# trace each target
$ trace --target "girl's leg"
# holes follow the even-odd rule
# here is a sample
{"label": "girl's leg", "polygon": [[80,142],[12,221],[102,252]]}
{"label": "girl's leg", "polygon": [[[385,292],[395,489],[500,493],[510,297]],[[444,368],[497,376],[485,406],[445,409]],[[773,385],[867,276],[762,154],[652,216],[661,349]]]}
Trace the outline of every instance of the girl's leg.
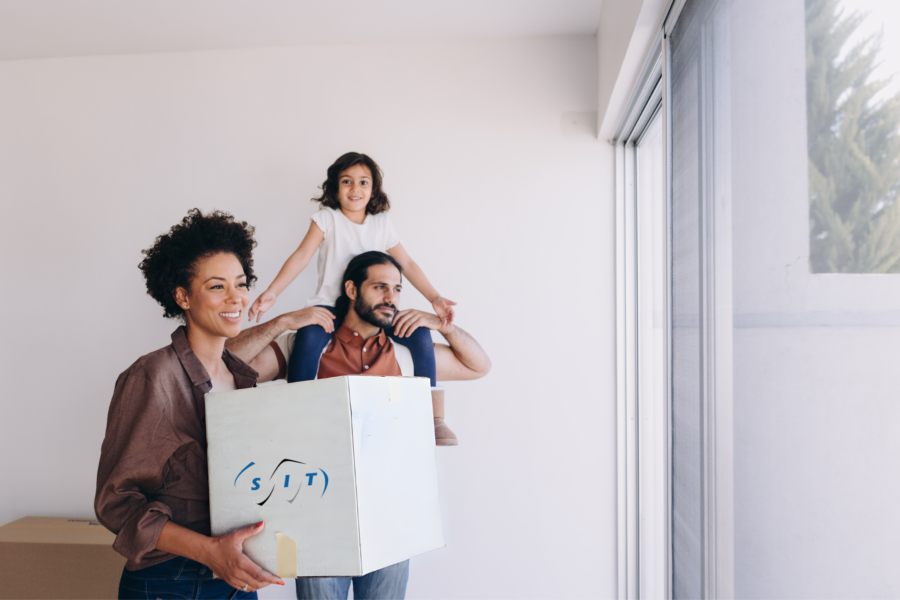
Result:
{"label": "girl's leg", "polygon": [[398,338],[393,333],[393,329],[385,329],[393,340],[409,349],[414,363],[414,372],[417,377],[429,377],[432,387],[432,397],[436,444],[442,446],[450,446],[459,444],[456,436],[444,421],[444,390],[437,388],[436,375],[436,366],[433,342],[429,328],[420,327],[414,331],[410,337],[404,338]]}
{"label": "girl's leg", "polygon": [[[328,333],[319,325],[311,325],[298,330],[294,341],[294,345],[288,362],[287,379],[289,383],[314,380],[316,377],[322,352],[331,340],[332,334]],[[330,310],[334,313],[333,307],[324,306]]]}
{"label": "girl's leg", "polygon": [[436,379],[436,366],[433,342],[430,330],[424,327],[419,327],[414,331],[410,337],[400,338],[394,335],[393,328],[386,328],[385,331],[393,340],[409,349],[413,359],[415,376],[420,377],[428,377],[433,388],[437,386]]}

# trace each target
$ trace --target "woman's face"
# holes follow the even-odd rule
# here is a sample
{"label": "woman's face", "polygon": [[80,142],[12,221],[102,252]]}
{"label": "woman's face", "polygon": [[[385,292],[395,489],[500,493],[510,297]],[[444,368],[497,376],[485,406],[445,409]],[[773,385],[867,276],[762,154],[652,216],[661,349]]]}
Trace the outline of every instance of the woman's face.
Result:
{"label": "woman's face", "polygon": [[191,289],[187,291],[179,287],[176,291],[176,299],[185,311],[185,319],[189,328],[196,327],[209,335],[230,338],[234,337],[240,333],[242,320],[249,297],[249,287],[242,265],[235,255],[228,253],[220,253],[199,260],[195,268],[196,274],[191,283]]}

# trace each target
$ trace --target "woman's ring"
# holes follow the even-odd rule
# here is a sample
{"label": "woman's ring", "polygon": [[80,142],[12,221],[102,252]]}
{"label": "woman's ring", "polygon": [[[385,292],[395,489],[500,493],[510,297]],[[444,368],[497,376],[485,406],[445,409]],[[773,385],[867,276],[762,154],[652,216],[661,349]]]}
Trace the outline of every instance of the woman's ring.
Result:
{"label": "woman's ring", "polygon": [[248,585],[245,585],[241,588],[242,592],[248,592]]}

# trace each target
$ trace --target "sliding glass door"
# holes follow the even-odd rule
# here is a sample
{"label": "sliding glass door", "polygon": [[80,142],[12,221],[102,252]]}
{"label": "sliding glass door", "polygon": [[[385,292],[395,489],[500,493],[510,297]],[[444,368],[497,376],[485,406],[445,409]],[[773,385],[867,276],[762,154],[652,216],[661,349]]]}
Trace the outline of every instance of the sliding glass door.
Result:
{"label": "sliding glass door", "polygon": [[900,337],[900,59],[894,38],[900,39],[900,8],[886,0],[689,0],[667,22],[667,123],[670,140],[671,531],[672,591],[675,598],[832,598],[900,596],[900,519],[895,502],[900,493],[900,472],[895,465],[900,446],[900,417],[895,366]]}

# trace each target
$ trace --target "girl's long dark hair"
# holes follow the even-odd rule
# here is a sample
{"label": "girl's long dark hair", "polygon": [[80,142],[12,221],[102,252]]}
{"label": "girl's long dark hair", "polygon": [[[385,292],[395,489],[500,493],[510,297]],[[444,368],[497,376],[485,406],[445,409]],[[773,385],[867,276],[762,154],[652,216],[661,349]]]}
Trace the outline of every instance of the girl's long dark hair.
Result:
{"label": "girl's long dark hair", "polygon": [[402,276],[402,266],[391,256],[381,251],[370,251],[355,256],[348,265],[344,273],[341,286],[341,295],[337,300],[335,306],[336,317],[335,328],[340,327],[346,317],[349,310],[351,300],[346,291],[346,281],[353,281],[358,293],[363,283],[368,279],[368,271],[371,266],[385,264],[391,264],[396,267]]}
{"label": "girl's long dark hair", "polygon": [[342,172],[355,165],[361,164],[366,166],[372,174],[372,189],[370,199],[366,207],[366,214],[378,214],[390,210],[390,204],[387,194],[383,191],[382,186],[383,173],[375,161],[365,154],[354,152],[348,152],[337,159],[327,170],[327,179],[320,187],[322,195],[311,200],[317,202],[323,206],[337,210],[341,207],[338,199],[339,177]]}

